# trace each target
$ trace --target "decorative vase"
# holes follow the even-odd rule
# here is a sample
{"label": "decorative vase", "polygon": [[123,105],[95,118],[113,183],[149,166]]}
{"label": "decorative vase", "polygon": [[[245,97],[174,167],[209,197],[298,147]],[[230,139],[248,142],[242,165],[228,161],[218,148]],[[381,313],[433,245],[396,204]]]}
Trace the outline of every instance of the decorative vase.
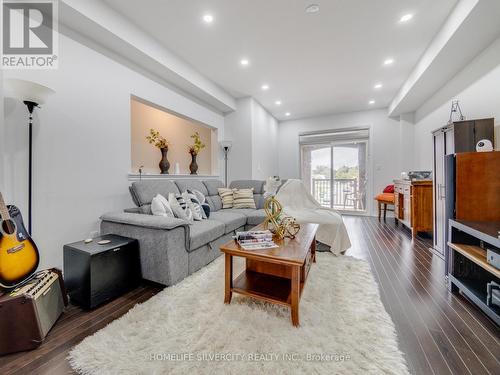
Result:
{"label": "decorative vase", "polygon": [[189,166],[189,170],[190,168],[191,175],[197,175],[198,165],[196,159],[197,155],[195,154],[191,154],[192,160],[190,165]]}
{"label": "decorative vase", "polygon": [[169,162],[167,158],[168,148],[161,148],[160,150],[162,154],[162,158],[160,162],[159,163],[159,167],[161,171],[161,174],[169,174],[170,163]]}

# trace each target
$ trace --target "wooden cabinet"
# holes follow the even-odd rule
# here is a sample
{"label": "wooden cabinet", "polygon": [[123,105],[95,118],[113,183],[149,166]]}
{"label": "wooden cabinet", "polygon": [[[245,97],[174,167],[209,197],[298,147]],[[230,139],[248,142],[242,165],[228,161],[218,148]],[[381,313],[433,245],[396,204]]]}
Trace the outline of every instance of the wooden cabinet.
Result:
{"label": "wooden cabinet", "polygon": [[490,221],[500,222],[500,152],[494,151],[492,152],[474,152],[457,154],[456,159],[456,199],[455,206],[456,214],[455,219],[481,222],[486,221]]}
{"label": "wooden cabinet", "polygon": [[395,188],[395,209],[396,221],[401,223],[411,229],[413,237],[420,232],[432,232],[433,228],[432,211],[433,204],[432,181],[428,180],[417,181],[403,180],[394,180]]}

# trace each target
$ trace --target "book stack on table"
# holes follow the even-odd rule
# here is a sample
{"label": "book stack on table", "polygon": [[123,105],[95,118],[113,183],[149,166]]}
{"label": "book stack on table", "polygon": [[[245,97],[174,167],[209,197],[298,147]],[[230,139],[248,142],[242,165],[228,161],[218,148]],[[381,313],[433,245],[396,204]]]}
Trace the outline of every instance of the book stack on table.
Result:
{"label": "book stack on table", "polygon": [[272,248],[278,247],[273,240],[273,234],[268,229],[263,231],[252,231],[236,232],[235,239],[241,247],[245,250],[254,250]]}

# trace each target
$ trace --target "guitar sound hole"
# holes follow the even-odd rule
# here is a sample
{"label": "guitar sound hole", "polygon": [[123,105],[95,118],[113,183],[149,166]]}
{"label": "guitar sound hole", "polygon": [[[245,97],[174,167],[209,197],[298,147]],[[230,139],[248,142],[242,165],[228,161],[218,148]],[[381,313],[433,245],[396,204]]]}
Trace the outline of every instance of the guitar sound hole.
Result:
{"label": "guitar sound hole", "polygon": [[2,221],[2,226],[1,224],[2,230],[5,234],[10,235],[14,234],[16,229],[15,223],[11,220],[4,220],[6,221]]}

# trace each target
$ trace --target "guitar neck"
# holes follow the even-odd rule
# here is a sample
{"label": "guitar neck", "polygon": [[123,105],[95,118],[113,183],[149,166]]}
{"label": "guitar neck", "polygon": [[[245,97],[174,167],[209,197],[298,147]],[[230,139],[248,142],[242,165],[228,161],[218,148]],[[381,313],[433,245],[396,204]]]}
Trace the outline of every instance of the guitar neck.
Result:
{"label": "guitar neck", "polygon": [[1,219],[4,220],[8,220],[10,219],[10,215],[7,207],[4,201],[2,193],[0,191],[0,211]]}

